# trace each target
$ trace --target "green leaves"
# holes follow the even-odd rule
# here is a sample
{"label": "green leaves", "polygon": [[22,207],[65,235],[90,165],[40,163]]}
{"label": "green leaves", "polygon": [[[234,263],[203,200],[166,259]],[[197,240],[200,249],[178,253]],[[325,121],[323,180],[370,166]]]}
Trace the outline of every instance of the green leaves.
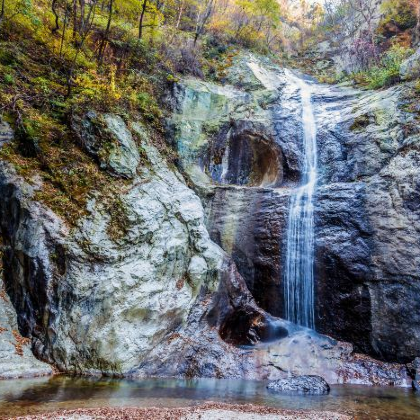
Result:
{"label": "green leaves", "polygon": [[400,67],[402,63],[407,57],[413,53],[413,50],[398,44],[393,44],[390,49],[383,54],[378,65],[373,66],[364,71],[353,74],[352,77],[356,80],[363,83],[370,89],[378,89],[384,87],[390,86],[396,83],[400,80]]}

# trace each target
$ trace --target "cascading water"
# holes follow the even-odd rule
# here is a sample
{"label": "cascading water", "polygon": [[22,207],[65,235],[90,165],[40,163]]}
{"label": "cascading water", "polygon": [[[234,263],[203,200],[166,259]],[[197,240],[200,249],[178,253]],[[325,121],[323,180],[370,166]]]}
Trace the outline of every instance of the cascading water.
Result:
{"label": "cascading water", "polygon": [[304,159],[302,185],[296,189],[291,197],[288,222],[287,241],[286,267],[284,279],[285,307],[286,318],[294,323],[314,329],[314,223],[313,219],[314,205],[313,199],[317,177],[316,126],[312,103],[312,93],[311,86],[291,72],[286,69],[286,74],[290,82],[300,90],[304,147]]}

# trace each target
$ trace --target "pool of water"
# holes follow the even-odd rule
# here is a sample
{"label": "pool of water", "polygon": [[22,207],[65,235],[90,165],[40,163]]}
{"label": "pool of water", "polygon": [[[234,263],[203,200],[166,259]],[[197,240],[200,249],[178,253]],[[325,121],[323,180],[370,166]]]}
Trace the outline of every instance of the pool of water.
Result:
{"label": "pool of water", "polygon": [[0,381],[0,418],[10,417],[64,409],[107,407],[176,407],[194,405],[209,401],[243,404],[249,403],[287,409],[306,409],[335,411],[355,415],[357,419],[420,419],[420,396],[409,389],[402,389],[387,387],[350,386],[346,385],[334,386],[328,396],[307,396],[274,394],[266,389],[266,383],[240,380],[224,380],[202,379],[185,380],[167,379],[128,380],[94,378],[86,378],[62,376],[56,376],[49,378],[43,378]]}

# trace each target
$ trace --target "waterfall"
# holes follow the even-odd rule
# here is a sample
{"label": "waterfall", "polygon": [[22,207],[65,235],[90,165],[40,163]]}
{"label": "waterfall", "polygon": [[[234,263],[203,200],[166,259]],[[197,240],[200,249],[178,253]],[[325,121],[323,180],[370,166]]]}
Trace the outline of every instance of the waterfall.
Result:
{"label": "waterfall", "polygon": [[302,179],[302,185],[294,191],[290,201],[287,235],[286,267],[284,280],[285,308],[286,318],[292,322],[314,329],[314,219],[313,215],[314,209],[313,199],[317,177],[316,124],[311,99],[312,95],[311,86],[303,80],[286,70],[286,74],[290,82],[299,89],[302,109],[302,120],[304,147],[304,161]]}

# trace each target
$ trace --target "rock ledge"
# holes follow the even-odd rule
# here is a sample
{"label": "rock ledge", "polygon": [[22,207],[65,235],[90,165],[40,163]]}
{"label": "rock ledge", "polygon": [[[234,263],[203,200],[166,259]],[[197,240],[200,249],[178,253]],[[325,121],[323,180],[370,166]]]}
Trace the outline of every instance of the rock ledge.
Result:
{"label": "rock ledge", "polygon": [[300,376],[297,376],[285,379],[282,379],[271,382],[267,387],[268,389],[276,392],[297,393],[320,395],[328,394],[330,390],[329,386],[325,379],[319,376],[313,375],[304,375]]}

